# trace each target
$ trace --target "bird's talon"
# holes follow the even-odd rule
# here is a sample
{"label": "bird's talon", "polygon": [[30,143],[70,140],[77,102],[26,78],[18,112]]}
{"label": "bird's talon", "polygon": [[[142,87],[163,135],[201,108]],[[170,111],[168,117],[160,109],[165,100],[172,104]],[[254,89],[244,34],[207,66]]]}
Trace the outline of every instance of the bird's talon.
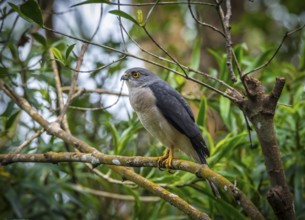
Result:
{"label": "bird's talon", "polygon": [[196,177],[198,178],[202,178],[202,175],[200,174],[200,170],[199,170],[195,172]]}

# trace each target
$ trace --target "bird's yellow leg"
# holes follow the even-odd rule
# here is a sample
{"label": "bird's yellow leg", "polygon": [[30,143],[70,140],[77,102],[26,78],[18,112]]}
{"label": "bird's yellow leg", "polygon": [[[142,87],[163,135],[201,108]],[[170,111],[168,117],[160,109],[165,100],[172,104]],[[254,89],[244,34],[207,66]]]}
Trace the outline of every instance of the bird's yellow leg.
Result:
{"label": "bird's yellow leg", "polygon": [[172,166],[172,162],[174,154],[174,150],[173,147],[170,147],[169,150],[169,154],[168,152],[169,155],[166,161],[165,160],[165,165],[168,170],[170,170],[170,169]]}
{"label": "bird's yellow leg", "polygon": [[160,168],[163,164],[164,164],[167,169],[170,170],[171,166],[172,168],[172,163],[174,151],[173,147],[171,147],[167,149],[164,155],[159,158],[158,160],[159,170]]}

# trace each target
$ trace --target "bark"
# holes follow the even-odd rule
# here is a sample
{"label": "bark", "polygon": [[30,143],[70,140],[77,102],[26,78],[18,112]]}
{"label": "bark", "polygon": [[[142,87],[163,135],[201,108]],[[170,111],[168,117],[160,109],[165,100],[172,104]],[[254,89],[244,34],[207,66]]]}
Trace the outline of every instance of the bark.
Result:
{"label": "bark", "polygon": [[244,77],[245,83],[248,89],[248,98],[240,101],[238,105],[244,112],[254,126],[256,132],[261,146],[264,157],[266,169],[270,179],[270,184],[271,186],[267,194],[267,199],[278,219],[295,219],[294,203],[292,194],[289,190],[286,180],[285,174],[282,163],[281,157],[274,126],[274,117],[277,104],[285,83],[285,78],[277,78],[273,89],[271,93],[267,94],[260,81],[251,77]]}

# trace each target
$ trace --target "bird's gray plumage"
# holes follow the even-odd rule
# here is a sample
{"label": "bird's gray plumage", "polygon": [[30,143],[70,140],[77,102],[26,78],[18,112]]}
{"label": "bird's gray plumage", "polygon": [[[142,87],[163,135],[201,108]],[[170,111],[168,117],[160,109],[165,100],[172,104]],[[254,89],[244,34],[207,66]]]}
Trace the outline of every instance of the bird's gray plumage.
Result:
{"label": "bird's gray plumage", "polygon": [[129,96],[130,102],[140,119],[143,125],[152,135],[158,139],[167,147],[172,147],[177,148],[192,157],[198,162],[206,164],[205,157],[210,155],[208,150],[197,125],[194,120],[194,116],[191,109],[183,97],[174,89],[164,81],[150,71],[143,68],[133,68],[128,70],[127,70],[121,79],[126,80],[129,91]]}

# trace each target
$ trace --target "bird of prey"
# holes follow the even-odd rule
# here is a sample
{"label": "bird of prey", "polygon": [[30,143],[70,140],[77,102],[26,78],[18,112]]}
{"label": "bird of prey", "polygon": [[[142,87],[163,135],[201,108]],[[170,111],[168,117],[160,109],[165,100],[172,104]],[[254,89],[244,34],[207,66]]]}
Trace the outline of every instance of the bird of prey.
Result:
{"label": "bird of prey", "polygon": [[172,162],[174,151],[174,149],[178,149],[194,159],[197,163],[207,164],[205,157],[209,156],[209,151],[198,127],[194,120],[194,116],[190,107],[180,93],[179,93],[168,84],[153,73],[147,69],[136,67],[127,70],[121,78],[121,80],[125,80],[129,90],[129,100],[132,107],[137,114],[144,127],[151,135],[159,140],[162,144],[168,148],[166,152],[159,160],[159,167],[164,164],[168,169],[172,166]]}

